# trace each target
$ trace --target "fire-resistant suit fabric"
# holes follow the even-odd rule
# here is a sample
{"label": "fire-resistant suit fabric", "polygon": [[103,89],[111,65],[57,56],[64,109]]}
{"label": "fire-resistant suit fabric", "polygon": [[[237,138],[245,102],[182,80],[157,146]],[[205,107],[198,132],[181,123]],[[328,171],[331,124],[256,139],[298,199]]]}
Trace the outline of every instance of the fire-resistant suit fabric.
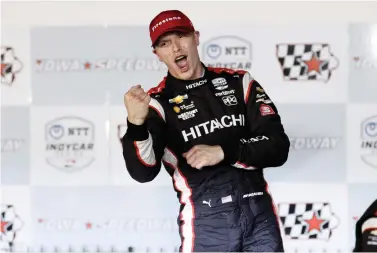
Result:
{"label": "fire-resistant suit fabric", "polygon": [[[201,78],[189,81],[177,79],[168,73],[158,86],[147,91],[151,97],[148,117],[143,125],[134,125],[127,120],[127,130],[122,140],[124,158],[126,167],[131,177],[138,182],[144,183],[152,181],[160,172],[162,165],[171,176],[174,188],[181,205],[178,220],[181,239],[180,252],[242,251],[265,252],[283,252],[283,246],[278,218],[263,173],[264,168],[281,166],[287,161],[290,143],[282,124],[281,118],[275,105],[258,81],[254,79],[249,72],[207,67],[203,64],[205,72]],[[224,152],[224,160],[217,165],[204,167],[200,169],[192,168],[186,161],[182,154],[194,146],[202,144],[221,146]]]}
{"label": "fire-resistant suit fabric", "polygon": [[377,198],[364,212],[356,223],[355,230],[355,245],[353,251],[356,252],[377,252]]}

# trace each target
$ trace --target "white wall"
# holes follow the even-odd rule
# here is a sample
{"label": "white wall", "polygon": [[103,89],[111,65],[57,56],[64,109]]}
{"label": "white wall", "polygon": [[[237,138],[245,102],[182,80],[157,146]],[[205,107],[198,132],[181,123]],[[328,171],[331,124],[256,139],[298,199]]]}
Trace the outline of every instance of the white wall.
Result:
{"label": "white wall", "polygon": [[[295,101],[299,103],[316,100],[321,103],[321,99],[331,102],[339,102],[346,99],[347,86],[349,57],[346,24],[352,22],[370,22],[377,23],[377,2],[334,2],[330,3],[308,2],[234,2],[178,2],[105,2],[68,1],[54,2],[20,2],[10,1],[2,4],[1,16],[3,43],[16,48],[16,55],[24,63],[22,75],[17,76],[17,85],[2,88],[2,99],[6,98],[6,105],[26,105],[22,110],[26,113],[32,100],[31,83],[34,63],[31,53],[36,48],[51,44],[50,51],[58,51],[59,46],[49,42],[53,36],[47,36],[47,41],[43,46],[33,40],[34,47],[31,46],[30,31],[33,26],[77,26],[100,25],[141,25],[147,27],[150,21],[158,12],[168,9],[179,9],[186,13],[192,20],[196,28],[207,38],[217,32],[226,34],[229,30],[240,24],[266,24],[285,25],[299,29],[289,33],[282,32],[278,29],[271,29],[268,35],[269,40],[264,41],[260,36],[257,42],[253,37],[253,45],[256,49],[253,61],[257,62],[261,59],[265,59],[267,63],[255,64],[256,70],[264,86],[272,97],[278,102],[282,99],[289,102]],[[336,114],[325,105],[318,108],[313,107],[302,107],[306,108],[312,108],[308,115],[313,111],[318,118],[306,124],[312,128],[303,132],[311,137],[318,132],[326,137],[340,134],[349,137],[349,154],[357,161],[349,166],[355,175],[363,176],[352,180],[360,182],[358,186],[350,189],[352,193],[348,194],[348,186],[343,182],[331,184],[323,183],[306,185],[305,182],[295,181],[301,183],[294,186],[290,182],[272,187],[272,192],[276,192],[276,198],[281,202],[288,203],[294,201],[331,201],[336,214],[341,220],[341,225],[336,232],[336,239],[331,241],[327,250],[335,247],[350,248],[342,245],[346,238],[354,239],[353,229],[354,221],[352,217],[361,214],[374,196],[377,186],[374,175],[375,170],[370,169],[370,174],[361,171],[357,165],[361,163],[358,154],[359,150],[359,124],[362,118],[366,118],[368,109],[377,111],[375,104],[368,107],[354,107],[350,112],[347,126],[340,121],[332,125],[332,131],[327,132],[331,127],[326,127],[326,131],[319,130],[315,127],[323,121],[329,121],[330,117],[324,117],[321,110],[325,110],[330,116]],[[52,211],[46,205],[53,207],[55,202],[50,203],[46,200],[45,196],[64,206],[65,202],[60,200],[59,195],[68,202],[72,203],[71,199],[85,199],[95,195],[91,192],[84,191],[82,195],[76,195],[74,190],[67,193],[64,188],[40,188],[39,192],[31,191],[27,177],[20,179],[20,174],[17,170],[17,182],[24,182],[25,187],[20,186],[19,190],[2,185],[0,189],[0,197],[11,196],[12,198],[4,198],[3,203],[10,203],[17,206],[17,212],[26,225],[18,236],[18,243],[23,242],[28,245],[41,241],[45,243],[60,240],[59,234],[65,229],[71,229],[70,224],[66,224],[66,210],[72,211],[72,215],[78,212],[84,216],[92,213],[88,208],[98,202],[83,203],[85,208],[80,208],[75,204],[68,205],[57,212]],[[276,58],[271,57],[272,48],[277,41],[285,41],[286,37],[292,42],[300,40],[304,37],[308,42],[316,42],[325,38],[325,42],[331,43],[334,55],[340,59],[341,66],[330,84],[317,83],[313,86],[296,84],[291,83],[287,89],[280,79],[281,75],[278,71]],[[47,121],[45,113],[36,106],[31,114],[32,121],[38,123],[30,127],[33,141],[29,151],[40,150],[43,138],[38,138],[43,135],[42,118]],[[110,201],[109,195],[113,197],[114,193],[110,187],[107,191],[108,195],[101,193],[102,199],[106,199],[114,205],[121,202],[126,202],[128,197],[132,204],[138,201],[132,191],[122,190],[116,193],[119,201]],[[171,188],[164,188],[160,191],[152,191],[148,188],[141,187],[142,191],[138,191],[143,198],[158,196],[167,196],[164,194],[174,194]],[[10,124],[11,128],[16,125],[28,128],[24,132],[29,134],[29,118],[23,117],[14,116],[13,111],[9,110],[7,115],[18,123]],[[124,120],[123,113],[125,109],[121,106],[111,110],[114,124],[111,129],[115,129],[116,125]],[[73,80],[73,73],[56,73],[45,80],[46,84],[50,80],[52,85],[57,85],[53,82],[60,78]],[[72,38],[75,51],[68,56],[80,60],[84,59],[86,53],[80,53],[80,44]],[[143,213],[134,214],[126,211],[122,213],[127,207],[118,212],[98,211],[96,213],[105,213],[116,218],[118,214],[122,217],[129,215],[138,215],[144,220]],[[41,165],[28,165],[24,169],[24,175],[34,174],[43,175],[45,174],[38,172]],[[326,24],[341,24],[337,27],[329,28],[324,31],[319,28],[313,30],[307,29],[308,25],[324,24],[326,29]],[[124,168],[118,170],[111,175],[119,185],[123,185]],[[34,213],[52,217],[47,225],[36,223],[37,217],[33,217]],[[74,231],[70,236],[76,240],[85,239],[87,234],[81,231]],[[320,159],[316,159],[313,152],[313,158],[305,160],[304,166],[311,163],[319,168],[315,160],[322,161],[329,156],[324,156]],[[91,81],[85,83],[86,77],[97,74],[94,72],[89,75],[78,78],[77,82],[84,80],[79,86],[85,91],[83,84],[92,85]],[[288,111],[292,123],[296,117],[304,117],[302,110],[300,114],[295,114],[296,110]],[[168,211],[175,217],[177,209],[167,208],[161,210],[164,215]],[[45,162],[42,152],[36,156],[30,155],[38,162]],[[7,134],[13,138],[28,139],[28,135],[24,137],[18,133],[11,136],[14,132]],[[83,185],[88,183],[83,175],[76,176]],[[284,171],[280,174],[280,178],[293,181]],[[118,141],[114,136],[110,147],[118,147]],[[297,173],[298,177],[305,177],[308,166],[305,171],[301,170]],[[64,228],[51,230],[59,226],[60,222],[68,225]],[[218,31],[208,30],[210,26],[218,25]],[[47,54],[49,58],[56,59],[58,54]],[[67,45],[72,40],[69,36],[62,45]],[[327,247],[327,242],[320,242],[318,247]],[[58,115],[63,113],[51,108],[52,113]],[[138,238],[151,238],[151,235],[144,234]],[[374,183],[373,185],[364,183],[367,179]],[[62,237],[62,241],[70,241],[69,237]],[[296,189],[310,190],[308,194]],[[53,180],[62,181],[60,175]],[[279,177],[278,170],[272,173]],[[119,160],[123,167],[123,161],[119,155]],[[271,72],[266,66],[273,66]],[[36,211],[35,211],[36,206],[43,206]],[[295,247],[305,247],[298,243]],[[109,147],[99,145],[105,150]],[[301,125],[297,125],[294,129],[299,129]],[[349,194],[351,200],[345,200]],[[41,115],[41,120],[34,115]],[[146,200],[138,203],[147,204]],[[310,94],[320,94],[320,96],[314,96]],[[97,122],[104,121],[101,117]],[[119,223],[124,223],[123,217]],[[147,37],[148,30],[144,29]],[[126,53],[124,57],[131,57]],[[100,109],[107,110],[107,106]],[[115,130],[111,130],[115,137]],[[316,170],[315,174],[322,174]],[[166,236],[162,232],[161,238]],[[104,124],[98,123],[102,128]],[[346,173],[344,168],[342,176]],[[169,180],[163,180],[166,182],[170,184]],[[116,233],[119,237],[124,235]],[[36,52],[37,57],[42,57]],[[333,170],[333,175],[338,172]],[[140,210],[145,210],[143,205]],[[47,76],[49,73],[41,73]],[[118,97],[122,100],[122,94]],[[349,128],[347,134],[345,128]],[[95,177],[91,173],[91,179]],[[368,196],[364,196],[366,192],[368,192]],[[174,230],[173,236],[177,236]],[[51,235],[51,239],[45,235]],[[256,34],[247,35],[251,37]],[[47,231],[46,227],[52,229]],[[55,173],[60,173],[51,169]],[[167,193],[163,189],[168,189]],[[99,218],[94,216],[94,220]],[[286,92],[282,92],[283,88]]]}
{"label": "white wall", "polygon": [[222,2],[212,1],[202,2],[198,1],[188,2],[160,2],[156,1],[126,2],[90,2],[82,1],[74,2],[70,1],[54,2],[11,2],[2,3],[2,25],[17,25],[21,26],[42,25],[86,25],[93,24],[124,25],[128,24],[147,25],[153,16],[163,10],[176,8],[185,12],[199,29],[201,24],[238,24],[240,19],[244,22],[255,23],[284,24],[295,24],[299,22],[303,24],[317,24],[353,22],[377,21],[377,2],[333,2],[329,3],[323,2],[279,2],[272,2],[268,1],[262,2]]}

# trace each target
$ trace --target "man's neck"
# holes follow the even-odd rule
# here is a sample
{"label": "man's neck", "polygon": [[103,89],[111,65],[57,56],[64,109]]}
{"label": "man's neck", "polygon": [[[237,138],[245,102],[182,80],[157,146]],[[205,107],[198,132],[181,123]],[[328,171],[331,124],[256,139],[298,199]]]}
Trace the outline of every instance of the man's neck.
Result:
{"label": "man's neck", "polygon": [[194,70],[194,74],[192,78],[190,78],[194,80],[197,79],[204,77],[205,73],[205,70],[202,64],[199,61],[199,64],[195,71]]}

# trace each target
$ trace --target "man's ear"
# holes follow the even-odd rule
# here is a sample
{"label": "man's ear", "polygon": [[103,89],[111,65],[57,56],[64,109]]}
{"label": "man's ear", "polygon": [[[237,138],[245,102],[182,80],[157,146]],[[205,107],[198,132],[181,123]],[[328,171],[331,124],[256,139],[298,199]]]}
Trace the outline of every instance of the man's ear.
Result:
{"label": "man's ear", "polygon": [[156,55],[159,61],[162,62],[162,61],[157,52],[155,48],[153,48],[152,52]]}
{"label": "man's ear", "polygon": [[199,31],[195,31],[194,34],[196,44],[198,47],[200,43],[199,39],[200,35],[200,32]]}

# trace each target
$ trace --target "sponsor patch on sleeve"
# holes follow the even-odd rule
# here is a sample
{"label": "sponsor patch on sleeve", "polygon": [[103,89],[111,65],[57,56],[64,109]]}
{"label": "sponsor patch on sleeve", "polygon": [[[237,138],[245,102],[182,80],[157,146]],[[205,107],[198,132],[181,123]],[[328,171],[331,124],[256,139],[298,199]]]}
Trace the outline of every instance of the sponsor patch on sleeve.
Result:
{"label": "sponsor patch on sleeve", "polygon": [[260,106],[259,109],[262,116],[271,115],[275,114],[275,113],[271,106],[263,104],[263,105]]}

